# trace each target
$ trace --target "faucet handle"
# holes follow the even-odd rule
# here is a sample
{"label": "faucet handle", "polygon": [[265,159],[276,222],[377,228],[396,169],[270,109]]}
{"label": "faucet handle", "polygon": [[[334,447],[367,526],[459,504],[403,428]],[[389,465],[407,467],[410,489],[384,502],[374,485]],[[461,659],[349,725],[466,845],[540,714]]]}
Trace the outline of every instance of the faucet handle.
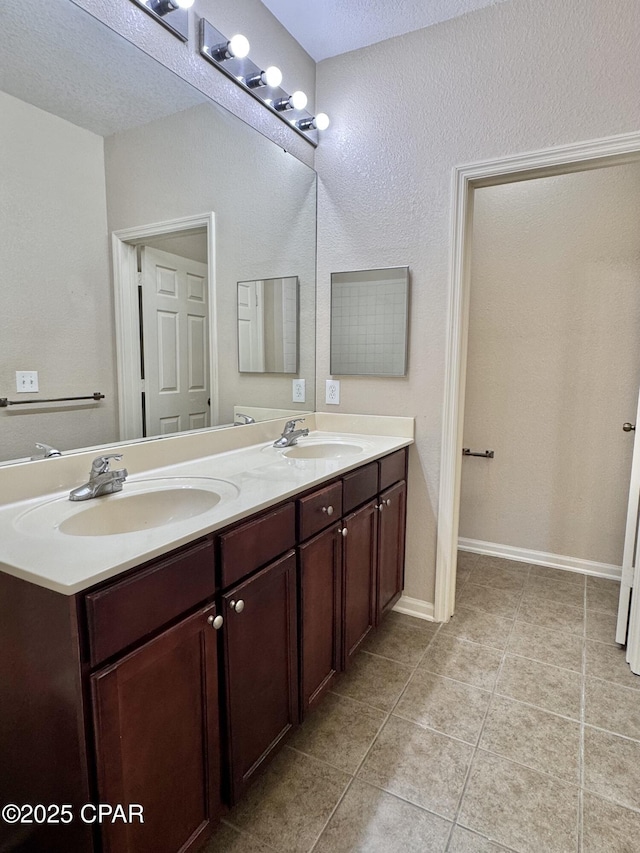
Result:
{"label": "faucet handle", "polygon": [[[44,454],[44,458],[59,457],[62,455],[60,451],[51,446],[44,443],[36,442],[35,445],[38,449],[42,450]],[[32,457],[33,460],[39,457]]]}
{"label": "faucet handle", "polygon": [[305,417],[301,417],[299,418],[291,419],[285,424],[284,431],[285,434],[291,432],[295,429],[295,424],[301,422],[305,422]]}
{"label": "faucet handle", "polygon": [[92,473],[96,475],[99,474],[106,473],[109,469],[110,462],[112,459],[117,460],[122,460],[122,454],[110,454],[106,455],[100,456],[93,460],[92,465]]}

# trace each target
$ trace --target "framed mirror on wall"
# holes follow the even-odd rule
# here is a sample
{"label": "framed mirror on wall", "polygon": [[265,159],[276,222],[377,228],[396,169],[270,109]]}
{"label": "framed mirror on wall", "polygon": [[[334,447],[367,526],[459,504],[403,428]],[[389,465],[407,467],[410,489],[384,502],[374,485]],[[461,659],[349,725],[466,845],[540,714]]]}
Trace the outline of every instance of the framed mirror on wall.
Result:
{"label": "framed mirror on wall", "polygon": [[409,300],[409,267],[403,266],[393,268],[331,273],[331,350],[330,373],[337,375],[406,376],[407,370]]}
{"label": "framed mirror on wall", "polygon": [[[105,399],[87,402],[0,407],[0,462],[29,458],[40,441],[66,451],[188,429],[231,424],[238,406],[256,410],[308,410],[309,405],[292,402],[290,353],[286,371],[242,372],[238,367],[237,281],[259,281],[267,269],[272,280],[297,272],[297,353],[294,374],[306,379],[307,399],[314,400],[316,173],[69,0],[50,0],[36,17],[21,0],[2,0],[3,50],[0,59],[0,143],[4,154],[0,162],[0,267],[3,271],[3,333],[0,337],[0,396],[14,400],[74,397],[100,391]],[[39,391],[30,395],[17,392],[17,371],[37,371]],[[161,406],[174,392],[184,397],[184,417]],[[181,281],[190,297],[176,312],[173,304]],[[260,224],[247,240],[247,219]],[[114,291],[114,270],[126,286]]]}

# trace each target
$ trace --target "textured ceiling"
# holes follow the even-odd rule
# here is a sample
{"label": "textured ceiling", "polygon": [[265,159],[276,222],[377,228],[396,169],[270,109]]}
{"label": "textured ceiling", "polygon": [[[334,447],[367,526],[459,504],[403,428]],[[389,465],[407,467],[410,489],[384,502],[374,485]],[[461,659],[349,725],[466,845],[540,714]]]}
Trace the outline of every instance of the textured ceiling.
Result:
{"label": "textured ceiling", "polygon": [[262,2],[316,61],[343,53],[463,15],[470,12],[505,0],[262,0]]}
{"label": "textured ceiling", "polygon": [[52,0],[39,4],[36,15],[32,5],[19,0],[0,0],[0,27],[2,31],[2,51],[0,55],[0,90],[104,137],[127,128],[143,124],[208,100],[190,85],[67,0]]}

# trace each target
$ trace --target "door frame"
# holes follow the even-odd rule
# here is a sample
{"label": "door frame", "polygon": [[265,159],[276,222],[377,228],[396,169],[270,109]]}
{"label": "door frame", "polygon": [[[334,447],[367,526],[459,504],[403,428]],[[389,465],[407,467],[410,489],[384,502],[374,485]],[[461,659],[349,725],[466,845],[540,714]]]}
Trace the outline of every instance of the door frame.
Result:
{"label": "door frame", "polygon": [[217,347],[216,285],[215,246],[215,214],[211,212],[203,214],[114,231],[112,235],[112,245],[118,390],[120,440],[139,439],[143,433],[142,408],[140,404],[140,395],[143,388],[137,371],[131,371],[130,366],[141,364],[138,294],[137,246],[143,240],[204,227],[207,231],[207,270],[209,309],[208,314],[209,350],[209,369],[211,400],[211,425],[217,424],[219,411],[219,395]]}
{"label": "door frame", "polygon": [[635,132],[454,167],[452,175],[452,201],[450,225],[449,291],[448,300],[440,479],[437,536],[434,619],[445,623],[454,613],[456,568],[459,520],[461,471],[470,292],[470,272],[474,190],[478,188],[634,162],[640,160],[640,134]]}

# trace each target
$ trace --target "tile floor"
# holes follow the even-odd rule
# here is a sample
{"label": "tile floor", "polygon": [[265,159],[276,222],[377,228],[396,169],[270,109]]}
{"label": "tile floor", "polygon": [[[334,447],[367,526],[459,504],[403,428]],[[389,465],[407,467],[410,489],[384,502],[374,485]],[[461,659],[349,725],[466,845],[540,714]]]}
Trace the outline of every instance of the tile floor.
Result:
{"label": "tile floor", "polygon": [[640,850],[640,678],[632,675],[614,641],[617,583],[493,558],[461,554],[459,564],[457,614],[443,627],[392,612],[314,714],[303,725],[243,801],[228,816],[205,853],[458,853],[636,853]]}

